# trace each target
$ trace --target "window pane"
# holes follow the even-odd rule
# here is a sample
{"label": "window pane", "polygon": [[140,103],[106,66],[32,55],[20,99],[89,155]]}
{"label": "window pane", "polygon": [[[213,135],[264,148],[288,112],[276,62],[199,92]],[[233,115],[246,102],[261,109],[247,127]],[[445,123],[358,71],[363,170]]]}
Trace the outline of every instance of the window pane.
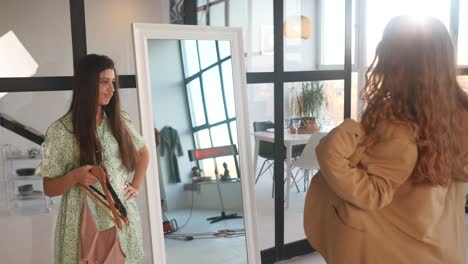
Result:
{"label": "window pane", "polygon": [[[299,1],[293,0],[284,1],[284,39],[284,67],[286,71],[301,71],[314,70],[319,62],[316,56],[317,52],[318,38],[317,33],[315,29],[319,20],[316,15],[316,6],[314,1],[303,0]],[[339,12],[335,12],[333,17],[342,16]],[[344,47],[344,41],[336,44]],[[337,25],[337,27],[344,27],[344,25]]]}
{"label": "window pane", "polygon": [[227,60],[229,61],[224,62],[221,67],[222,67],[223,80],[224,88],[225,99],[228,113],[228,117],[231,118],[236,116],[235,109],[235,104],[233,86],[232,73],[232,69],[231,60]]}
{"label": "window pane", "polygon": [[[204,129],[194,133],[195,143],[197,149],[209,148],[212,147],[209,130],[208,129]],[[203,174],[204,176],[213,177],[214,175],[214,163],[213,159],[203,159],[205,160],[200,160],[198,161],[201,169],[203,170]]]}
{"label": "window pane", "polygon": [[[341,123],[343,119],[344,105],[344,80],[337,80],[335,81],[326,81],[304,82],[285,83],[284,87],[285,101],[285,117],[297,117],[302,115],[306,117],[314,117],[318,120],[318,124],[324,127],[318,132],[311,132],[314,129],[313,124],[308,125],[309,131],[301,131],[303,137],[315,137],[313,149],[323,136],[335,126]],[[285,243],[289,243],[304,239],[303,226],[303,210],[308,186],[312,177],[318,168],[318,163],[314,163],[313,156],[308,159],[309,168],[312,172],[308,176],[309,181],[305,181],[303,177],[308,175],[302,170],[300,171],[296,168],[291,168],[291,175],[297,175],[296,184],[291,177],[291,186],[285,187],[285,191],[289,191],[289,208],[285,212]],[[303,107],[310,106],[316,111],[310,111],[314,114],[305,114],[297,113],[291,102],[294,102],[301,99]],[[288,168],[285,165],[285,178],[286,180]],[[284,135],[290,136],[288,133]]]}
{"label": "window pane", "polygon": [[[42,1],[14,0],[2,0],[0,6],[0,38],[11,30],[27,52],[33,59],[35,63],[31,64],[31,70],[23,73],[22,64],[18,66],[19,69],[13,72],[11,68],[7,70],[12,71],[8,76],[15,77],[36,76],[69,76],[73,75],[73,56],[72,48],[69,1],[46,0]],[[14,57],[10,59],[2,57],[0,60],[7,60],[11,63],[19,63],[19,59]],[[18,55],[12,51],[9,55]],[[4,37],[2,41],[6,41],[11,42]]]}
{"label": "window pane", "polygon": [[[234,1],[229,1],[229,27],[241,27],[242,31],[244,47],[248,47],[250,39],[249,31],[250,33],[248,22],[249,24],[248,13],[249,3],[253,1],[250,0],[238,0]],[[247,52],[246,48],[243,49]],[[259,14],[254,15],[258,16]]]}
{"label": "window pane", "polygon": [[214,67],[202,74],[203,85],[203,89],[206,106],[207,113],[208,117],[208,123],[213,124],[222,120],[226,119],[220,84],[219,67]]}
{"label": "window pane", "polygon": [[198,59],[198,56],[196,42],[195,40],[183,40],[182,43],[182,52],[184,63],[184,67],[185,77],[189,77],[200,71]]}
{"label": "window pane", "polygon": [[366,26],[367,38],[367,64],[370,64],[375,55],[375,50],[378,43],[381,39],[384,28],[392,17],[405,14],[414,15],[428,15],[433,16],[441,20],[447,28],[449,28],[450,20],[450,1],[430,0],[414,0],[410,1],[404,0],[384,0],[380,1],[367,1],[367,20],[368,22]]}
{"label": "window pane", "polygon": [[223,2],[220,3],[215,5],[210,6],[210,25],[213,26],[225,26],[225,3]]}
{"label": "window pane", "polygon": [[461,0],[460,3],[460,13],[459,18],[460,16],[459,24],[458,47],[458,64],[461,65],[468,65],[468,0]]}
{"label": "window pane", "polygon": [[211,128],[210,131],[211,135],[212,143],[214,147],[221,146],[229,145],[231,144],[230,140],[229,135],[227,124],[223,124]]}
{"label": "window pane", "polygon": [[196,0],[197,2],[197,7],[200,7],[207,4],[208,2],[208,0]]}
{"label": "window pane", "polygon": [[334,127],[343,121],[344,105],[344,83],[341,79],[334,81],[297,82],[293,83],[285,83],[285,118],[310,117],[315,117],[321,125]]}
{"label": "window pane", "polygon": [[236,145],[238,151],[239,151],[239,147],[237,137],[238,139],[237,134],[237,122],[235,121],[231,122],[230,123],[230,128],[233,141],[233,144]]}
{"label": "window pane", "polygon": [[[257,221],[262,224],[258,226],[259,242],[259,249],[262,250],[274,247],[275,246],[274,211],[274,199],[272,199],[273,181],[273,169],[267,169],[264,173],[260,174],[260,169],[266,160],[265,167],[272,163],[258,155],[257,156],[257,161],[254,165],[254,177],[259,180],[255,183],[254,189],[255,193],[255,198],[257,202]],[[274,85],[271,83],[266,83],[264,84],[248,84],[248,95],[250,138],[251,145],[253,151],[255,148],[255,140],[253,122],[273,121],[274,113],[274,104],[273,95]],[[240,175],[245,178],[250,176]]]}
{"label": "window pane", "polygon": [[262,121],[274,121],[274,85],[271,83],[266,83],[264,84],[248,84],[248,92],[249,114],[249,120],[253,128],[253,122]]}
{"label": "window pane", "polygon": [[230,42],[228,41],[218,41],[218,42],[220,57],[221,60],[231,55],[231,51]]}
{"label": "window pane", "polygon": [[[203,9],[197,12],[197,25],[207,25],[207,16],[208,12],[205,10],[207,10],[206,6],[205,9]],[[197,7],[200,7],[206,5],[208,2],[208,0],[197,0]]]}
{"label": "window pane", "polygon": [[206,123],[205,121],[205,117],[201,92],[200,86],[200,82],[199,78],[197,78],[189,83],[187,86],[188,92],[189,105],[191,114],[192,123],[193,127],[202,125]]}
{"label": "window pane", "polygon": [[457,76],[458,81],[461,87],[468,93],[468,75],[465,75],[461,76]]}
{"label": "window pane", "polygon": [[322,19],[323,23],[322,33],[323,39],[323,45],[321,46],[323,49],[322,56],[322,60],[324,64],[344,64],[344,52],[345,30],[345,0],[328,0],[322,2],[324,6],[323,12],[324,11]]}
{"label": "window pane", "polygon": [[198,11],[197,14],[197,25],[206,25],[206,20],[207,12],[205,11]]}
{"label": "window pane", "polygon": [[197,150],[198,149],[208,148],[212,147],[211,142],[209,131],[208,129],[204,129],[194,133],[195,142]]}
{"label": "window pane", "polygon": [[208,159],[200,160],[199,163],[202,170],[203,170],[202,175],[206,177],[210,177],[213,179],[215,179],[215,160],[211,158],[212,159]]}
{"label": "window pane", "polygon": [[216,48],[214,40],[200,40],[198,41],[200,56],[201,68],[204,69],[216,62],[217,60]]}
{"label": "window pane", "polygon": [[[345,33],[345,8],[346,0],[329,0],[320,2],[323,4],[321,22],[322,20],[321,33],[321,42],[320,46],[321,56],[320,61],[321,66],[330,65],[344,65]],[[354,63],[356,36],[356,1],[352,1],[352,8],[353,12],[352,19],[352,63]]]}
{"label": "window pane", "polygon": [[351,83],[351,118],[355,120],[359,120],[360,116],[362,107],[363,109],[363,103],[360,97],[358,85],[358,73],[356,72],[352,72]]}
{"label": "window pane", "polygon": [[246,60],[248,72],[269,72],[273,71],[273,41],[274,43],[273,34],[273,1],[251,1],[251,13],[256,15],[251,16],[251,25],[249,25],[250,31],[250,35],[248,38],[251,44],[246,46],[247,48],[251,48],[251,50],[247,50],[248,54],[247,60]]}
{"label": "window pane", "polygon": [[234,160],[234,156],[224,156],[226,157],[222,157],[216,158],[216,164],[221,178],[225,173],[224,163],[226,163],[226,165],[230,178],[237,178],[237,172]]}

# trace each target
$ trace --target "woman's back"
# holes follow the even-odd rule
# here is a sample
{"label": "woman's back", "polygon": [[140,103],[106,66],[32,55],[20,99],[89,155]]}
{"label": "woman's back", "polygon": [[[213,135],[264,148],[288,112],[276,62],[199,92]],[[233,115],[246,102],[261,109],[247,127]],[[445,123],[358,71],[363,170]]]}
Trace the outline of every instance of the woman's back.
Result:
{"label": "woman's back", "polygon": [[[451,263],[465,263],[465,219],[464,212],[465,194],[463,181],[452,180],[447,186],[435,186],[428,184],[414,184],[411,173],[417,159],[417,152],[412,150],[416,146],[405,148],[405,144],[413,144],[411,131],[404,127],[388,122],[381,122],[377,127],[378,143],[367,148],[355,157],[349,159],[358,159],[361,170],[346,175],[342,173],[331,180],[330,173],[340,171],[339,164],[331,160],[328,154],[330,149],[346,149],[345,145],[338,134],[355,134],[360,127],[359,123],[346,121],[325,142],[321,142],[326,148],[317,147],[318,158],[327,159],[326,164],[321,163],[322,169],[313,179],[306,198],[304,226],[307,237],[312,246],[322,254],[329,264],[338,263]],[[461,139],[464,149],[468,149],[468,124],[465,129],[466,138]],[[348,142],[351,146],[360,140],[356,138],[356,142]]]}

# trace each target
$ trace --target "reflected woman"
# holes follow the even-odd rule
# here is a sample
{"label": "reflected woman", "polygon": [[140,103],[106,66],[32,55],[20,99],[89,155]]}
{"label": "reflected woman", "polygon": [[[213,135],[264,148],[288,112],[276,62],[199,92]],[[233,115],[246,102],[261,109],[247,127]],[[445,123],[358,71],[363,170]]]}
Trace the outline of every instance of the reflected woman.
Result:
{"label": "reflected woman", "polygon": [[391,19],[376,50],[376,57],[368,71],[366,83],[362,94],[367,106],[363,114],[361,124],[349,119],[345,121],[322,140],[316,149],[320,170],[313,179],[307,194],[304,215],[304,229],[310,244],[319,251],[329,264],[442,263],[465,263],[466,248],[465,221],[465,197],[464,182],[468,181],[468,98],[456,81],[455,53],[448,31],[439,20],[429,17],[417,20],[408,16],[402,16]]}
{"label": "reflected woman", "polygon": [[[72,103],[68,112],[48,128],[44,145],[44,153],[43,160],[36,170],[36,174],[44,177],[43,182],[45,194],[50,197],[62,194],[62,199],[55,232],[55,263],[65,264],[69,263],[74,264],[78,263],[79,232],[83,205],[83,198],[77,185],[81,184],[86,186],[94,184],[100,190],[100,186],[96,177],[90,173],[90,169],[95,165],[101,164],[105,166],[110,177],[110,181],[116,192],[126,209],[130,224],[118,232],[120,243],[126,256],[126,263],[140,263],[143,255],[141,222],[135,198],[138,194],[143,182],[148,162],[148,152],[141,135],[135,130],[126,113],[121,112],[119,98],[117,78],[113,61],[106,56],[91,54],[81,59],[74,77],[74,82]],[[92,202],[88,202],[97,224],[100,230],[108,229],[116,225]],[[135,171],[132,183],[127,181],[129,173]]]}

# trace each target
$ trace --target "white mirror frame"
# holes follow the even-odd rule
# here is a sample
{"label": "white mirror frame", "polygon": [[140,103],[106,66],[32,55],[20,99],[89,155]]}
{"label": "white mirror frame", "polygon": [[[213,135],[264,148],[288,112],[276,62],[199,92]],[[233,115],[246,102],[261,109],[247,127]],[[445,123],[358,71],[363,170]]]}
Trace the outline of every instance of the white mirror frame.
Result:
{"label": "white mirror frame", "polygon": [[166,264],[164,237],[162,223],[162,211],[160,201],[160,188],[154,131],[154,119],[152,105],[152,99],[149,64],[148,59],[148,40],[156,39],[167,40],[225,40],[230,41],[231,47],[233,83],[237,124],[239,157],[240,169],[240,173],[243,177],[241,181],[244,223],[248,264],[255,264],[260,263],[260,252],[258,248],[258,238],[255,219],[256,211],[254,189],[254,182],[249,135],[246,81],[242,35],[242,30],[238,28],[179,25],[161,24],[136,23],[132,24],[135,53],[137,85],[141,130],[150,152],[150,157],[146,180],[147,200],[149,220],[152,257],[153,263]]}

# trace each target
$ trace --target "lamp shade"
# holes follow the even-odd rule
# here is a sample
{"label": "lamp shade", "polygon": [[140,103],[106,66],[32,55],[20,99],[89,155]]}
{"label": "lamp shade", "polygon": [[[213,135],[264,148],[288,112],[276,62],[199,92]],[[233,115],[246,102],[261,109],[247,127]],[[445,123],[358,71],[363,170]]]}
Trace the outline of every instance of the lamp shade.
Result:
{"label": "lamp shade", "polygon": [[308,39],[312,34],[312,25],[310,21],[307,17],[300,15],[302,16],[292,16],[287,18],[283,25],[283,28],[284,36],[289,39]]}

